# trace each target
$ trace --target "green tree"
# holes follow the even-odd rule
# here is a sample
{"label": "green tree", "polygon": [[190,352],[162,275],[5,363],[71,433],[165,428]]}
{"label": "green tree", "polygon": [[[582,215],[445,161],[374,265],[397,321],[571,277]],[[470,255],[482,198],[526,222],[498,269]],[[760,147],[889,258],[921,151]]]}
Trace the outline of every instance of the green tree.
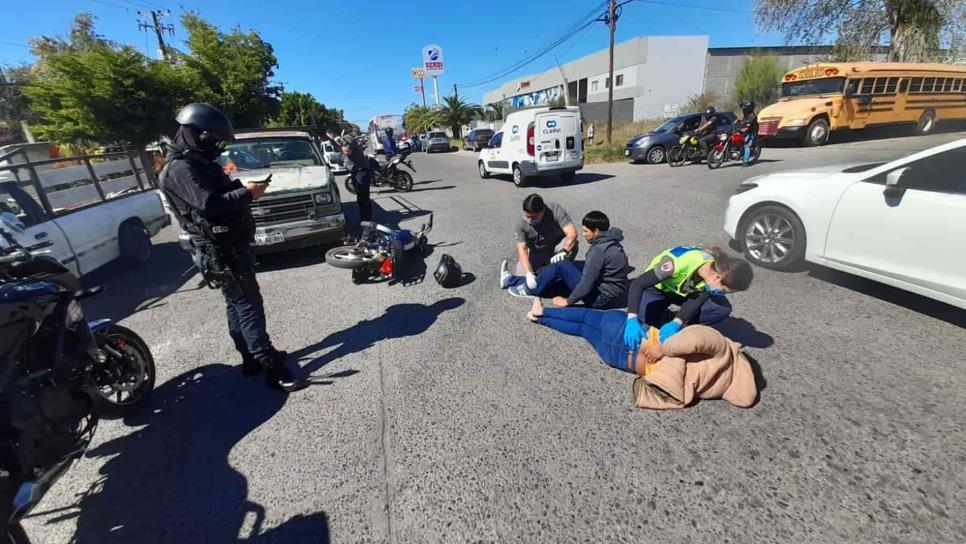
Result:
{"label": "green tree", "polygon": [[182,17],[182,23],[188,33],[186,43],[190,50],[189,54],[181,53],[177,56],[193,76],[195,87],[193,99],[210,103],[226,113],[237,127],[253,127],[263,125],[278,107],[278,98],[283,88],[271,81],[278,64],[272,46],[263,40],[257,31],[243,32],[238,26],[227,33],[222,33],[213,25],[196,14],[189,12]]}
{"label": "green tree", "polygon": [[342,110],[328,108],[322,104],[310,93],[292,92],[283,92],[280,97],[278,111],[270,122],[270,126],[284,127],[289,126],[309,126],[314,127],[320,135],[326,130],[332,130],[337,133],[343,130],[351,131],[354,126],[346,121]]}
{"label": "green tree", "polygon": [[7,133],[7,137],[16,141],[23,138],[22,123],[27,122],[33,122],[35,116],[29,106],[28,99],[24,91],[25,86],[30,85],[33,79],[29,66],[18,66],[0,69],[0,124]]}
{"label": "green tree", "polygon": [[887,37],[892,61],[912,61],[936,58],[942,48],[961,54],[966,36],[966,0],[756,0],[755,9],[759,25],[765,29],[782,32],[789,43],[822,44],[833,38],[851,54],[858,50],[870,51],[872,47],[883,44],[883,38]]}
{"label": "green tree", "polygon": [[60,52],[78,52],[92,49],[100,46],[113,47],[117,44],[106,39],[95,32],[95,24],[96,18],[90,12],[82,12],[75,16],[72,22],[67,36],[43,36],[30,39],[31,52],[36,56],[42,58],[47,55]]}
{"label": "green tree", "polygon": [[774,96],[774,90],[778,85],[785,70],[781,65],[777,56],[770,55],[753,56],[746,59],[743,64],[735,83],[736,99],[739,101],[745,99],[752,99],[761,107],[771,102]]}
{"label": "green tree", "polygon": [[451,128],[454,137],[458,139],[462,137],[461,126],[468,123],[480,114],[481,110],[480,106],[467,102],[456,96],[448,96],[444,98],[444,103],[439,109],[440,120]]}
{"label": "green tree", "polygon": [[404,111],[404,124],[407,130],[411,132],[424,132],[435,128],[443,123],[439,110],[412,104]]}
{"label": "green tree", "polygon": [[702,112],[710,106],[718,106],[719,97],[715,92],[710,91],[701,94],[690,96],[685,104],[685,112],[681,113],[694,112]]}
{"label": "green tree", "polygon": [[502,121],[504,117],[504,102],[495,102],[497,103],[487,104],[484,114],[486,120],[491,121]]}

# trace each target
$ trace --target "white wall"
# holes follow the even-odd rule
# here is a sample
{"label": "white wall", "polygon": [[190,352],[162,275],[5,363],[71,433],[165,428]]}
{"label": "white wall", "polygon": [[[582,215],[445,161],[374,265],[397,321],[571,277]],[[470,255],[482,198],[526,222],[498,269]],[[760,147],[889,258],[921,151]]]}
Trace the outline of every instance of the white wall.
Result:
{"label": "white wall", "polygon": [[637,66],[637,83],[640,87],[640,93],[635,99],[634,120],[664,118],[666,107],[687,102],[688,97],[702,93],[708,42],[707,36],[691,36],[686,39],[679,39],[675,37],[651,37],[648,42],[649,48],[648,63]]}

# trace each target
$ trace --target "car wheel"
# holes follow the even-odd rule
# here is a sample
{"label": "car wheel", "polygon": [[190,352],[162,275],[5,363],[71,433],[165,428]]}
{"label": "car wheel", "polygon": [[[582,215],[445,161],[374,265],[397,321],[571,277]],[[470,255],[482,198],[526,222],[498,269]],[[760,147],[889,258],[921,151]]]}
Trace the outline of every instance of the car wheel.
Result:
{"label": "car wheel", "polygon": [[806,146],[813,147],[825,145],[828,141],[830,132],[829,127],[829,123],[823,118],[819,118],[814,120],[809,124],[804,137],[804,143]]}
{"label": "car wheel", "polygon": [[774,270],[787,270],[800,263],[804,256],[806,245],[805,230],[799,218],[789,209],[781,206],[764,206],[750,211],[743,220],[739,232],[744,253],[747,259],[757,265]]}
{"label": "car wheel", "polygon": [[118,241],[120,258],[129,265],[134,266],[141,266],[145,264],[150,260],[152,247],[150,238],[143,226],[138,222],[132,221],[121,225],[118,234]]}
{"label": "car wheel", "polygon": [[654,146],[649,150],[647,154],[646,159],[649,164],[657,164],[665,162],[666,158],[666,152],[663,146]]}
{"label": "car wheel", "polygon": [[920,118],[916,126],[915,132],[919,135],[925,135],[931,132],[935,125],[935,114],[931,111],[925,111]]}
{"label": "car wheel", "polygon": [[479,169],[480,178],[482,179],[486,179],[490,178],[490,174],[486,171],[485,165],[483,161],[479,161],[478,165]]}
{"label": "car wheel", "polygon": [[521,188],[526,186],[526,178],[523,173],[519,165],[514,165],[512,172],[513,182],[515,186]]}

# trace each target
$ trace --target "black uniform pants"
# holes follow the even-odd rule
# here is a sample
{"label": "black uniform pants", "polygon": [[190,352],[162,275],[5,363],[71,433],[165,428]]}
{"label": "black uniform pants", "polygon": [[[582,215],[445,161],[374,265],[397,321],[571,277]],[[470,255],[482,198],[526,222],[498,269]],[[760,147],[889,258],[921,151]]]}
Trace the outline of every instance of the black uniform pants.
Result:
{"label": "black uniform pants", "polygon": [[370,174],[366,172],[360,172],[355,175],[355,185],[357,193],[357,204],[359,208],[360,217],[361,221],[372,221],[372,208],[370,196]]}
{"label": "black uniform pants", "polygon": [[225,298],[229,333],[237,350],[245,361],[250,361],[273,356],[275,351],[267,332],[263,301],[255,272],[255,255],[249,247],[237,251],[236,256],[229,265],[237,280],[237,285],[223,287],[222,291]]}

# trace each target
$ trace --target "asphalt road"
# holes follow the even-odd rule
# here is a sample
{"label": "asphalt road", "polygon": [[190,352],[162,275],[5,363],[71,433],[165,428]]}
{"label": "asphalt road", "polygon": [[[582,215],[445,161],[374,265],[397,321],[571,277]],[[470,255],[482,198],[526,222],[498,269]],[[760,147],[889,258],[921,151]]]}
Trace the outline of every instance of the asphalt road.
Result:
{"label": "asphalt road", "polygon": [[[352,285],[348,272],[325,265],[320,251],[264,258],[260,274],[274,342],[294,354],[317,384],[288,398],[242,376],[226,330],[220,293],[198,289],[169,230],[157,238],[152,265],[134,274],[111,267],[86,280],[110,289],[87,307],[92,317],[111,316],[145,336],[160,368],[158,384],[150,413],[124,421],[103,421],[91,452],[58,483],[26,525],[37,542],[513,542],[626,542],[953,543],[966,541],[966,391],[964,314],[948,306],[817,267],[786,274],[757,269],[752,290],[732,297],[735,308],[729,331],[760,364],[765,382],[758,405],[744,411],[714,400],[675,413],[637,410],[630,401],[631,376],[602,365],[583,339],[567,337],[525,321],[528,302],[497,289],[499,260],[513,254],[511,226],[528,191],[515,188],[508,179],[479,180],[473,154],[415,155],[417,188],[410,193],[376,192],[377,218],[393,222],[435,212],[434,253],[401,284]],[[852,141],[817,149],[765,149],[762,163],[749,170],[619,164],[590,166],[568,187],[549,180],[531,189],[565,206],[576,220],[591,209],[602,209],[625,234],[625,249],[639,270],[661,249],[681,243],[725,244],[721,228],[727,196],[742,178],[760,173],[824,163],[887,160],[965,135],[950,132],[930,137]],[[430,272],[442,253],[453,254],[470,275],[459,289],[445,290],[435,284]]]}

